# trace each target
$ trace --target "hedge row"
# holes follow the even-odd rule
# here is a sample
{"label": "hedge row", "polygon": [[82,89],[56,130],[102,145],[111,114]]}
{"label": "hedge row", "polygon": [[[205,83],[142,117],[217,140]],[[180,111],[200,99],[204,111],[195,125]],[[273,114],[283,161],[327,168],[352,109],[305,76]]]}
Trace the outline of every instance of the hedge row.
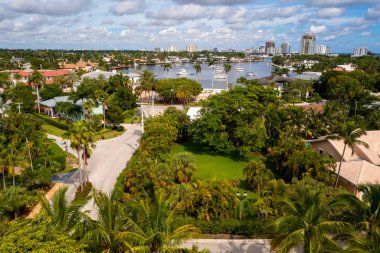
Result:
{"label": "hedge row", "polygon": [[46,116],[39,114],[35,114],[36,116],[44,121],[49,124],[58,128],[66,131],[69,130],[69,125],[61,122],[58,122]]}

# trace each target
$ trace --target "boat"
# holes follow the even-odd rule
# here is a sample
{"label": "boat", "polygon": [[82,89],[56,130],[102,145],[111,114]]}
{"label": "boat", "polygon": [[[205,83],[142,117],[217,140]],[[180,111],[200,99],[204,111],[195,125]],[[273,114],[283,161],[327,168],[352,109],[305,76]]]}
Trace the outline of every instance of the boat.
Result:
{"label": "boat", "polygon": [[223,71],[220,67],[216,66],[218,67],[215,67],[214,71],[218,73],[221,73]]}
{"label": "boat", "polygon": [[177,71],[177,76],[180,76],[185,77],[189,74],[186,72],[186,69],[179,69],[178,73]]}
{"label": "boat", "polygon": [[221,74],[217,74],[213,77],[216,79],[227,79],[227,74],[223,73],[219,73]]}
{"label": "boat", "polygon": [[255,73],[251,72],[250,72],[246,74],[248,75],[247,76],[253,77],[251,76],[256,76]]}

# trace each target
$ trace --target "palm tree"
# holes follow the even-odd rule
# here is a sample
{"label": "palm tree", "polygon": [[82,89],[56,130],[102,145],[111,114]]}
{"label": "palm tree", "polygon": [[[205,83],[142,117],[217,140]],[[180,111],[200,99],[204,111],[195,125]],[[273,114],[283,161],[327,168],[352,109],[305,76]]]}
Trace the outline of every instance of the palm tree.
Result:
{"label": "palm tree", "polygon": [[154,253],[163,252],[171,252],[176,250],[179,244],[180,244],[187,239],[193,238],[199,234],[199,230],[193,225],[189,224],[178,227],[173,227],[173,223],[175,220],[176,213],[179,209],[179,204],[174,204],[177,197],[175,196],[170,197],[161,190],[161,191],[154,193],[151,199],[140,200],[137,206],[137,212],[139,217],[141,217],[141,228],[144,232],[145,242],[149,249],[148,252]]}
{"label": "palm tree", "polygon": [[44,210],[47,216],[51,218],[51,223],[54,229],[63,232],[68,232],[75,226],[80,222],[87,218],[86,214],[81,212],[81,210],[87,202],[89,198],[79,198],[72,200],[74,201],[69,202],[66,195],[68,188],[64,186],[54,193],[50,200],[45,198],[42,194],[39,195],[39,199],[41,204],[42,209]]}
{"label": "palm tree", "polygon": [[303,245],[303,252],[307,253],[318,252],[323,249],[332,251],[329,252],[336,252],[340,249],[337,243],[330,236],[345,231],[347,224],[340,221],[333,221],[328,219],[329,212],[334,206],[334,204],[323,204],[321,192],[317,192],[301,187],[296,187],[296,194],[289,199],[291,200],[284,200],[280,202],[283,209],[284,216],[275,221],[274,226],[279,235],[271,241],[272,248],[276,248],[278,253],[287,253],[292,249],[297,248]]}
{"label": "palm tree", "polygon": [[193,96],[191,90],[187,87],[182,85],[177,88],[175,96],[176,94],[177,99],[182,101],[183,107],[185,110],[186,105],[190,100]]}
{"label": "palm tree", "polygon": [[175,172],[175,180],[180,183],[188,183],[191,179],[195,172],[196,168],[195,161],[191,154],[187,152],[183,152],[175,155],[172,160],[172,165]]}
{"label": "palm tree", "polygon": [[344,146],[341,157],[338,169],[337,178],[335,184],[335,189],[337,188],[340,175],[341,168],[347,146],[349,146],[352,150],[352,155],[353,155],[358,145],[362,145],[368,148],[368,144],[358,139],[362,136],[366,135],[366,131],[360,128],[357,128],[355,122],[348,122],[343,124],[342,124],[340,128],[337,129],[337,133],[338,134],[329,136],[328,138],[334,140],[343,140],[344,144]]}
{"label": "palm tree", "polygon": [[97,213],[97,219],[90,221],[85,220],[79,223],[74,229],[74,235],[80,237],[82,241],[93,247],[96,252],[100,249],[104,252],[134,252],[138,250],[140,245],[144,242],[144,238],[142,235],[142,231],[128,215],[126,208],[115,199],[112,193],[109,197],[104,193],[93,191],[93,197]]}
{"label": "palm tree", "polygon": [[74,73],[72,73],[70,74],[65,77],[65,80],[68,84],[69,82],[69,85],[72,92],[74,87],[74,82],[78,81],[79,80],[78,76]]}
{"label": "palm tree", "polygon": [[32,160],[31,149],[33,147],[33,143],[27,138],[32,136],[32,132],[33,130],[26,120],[24,115],[22,113],[20,116],[21,123],[16,127],[17,126],[13,126],[14,130],[17,134],[19,134],[22,139],[25,139],[25,145],[27,149],[30,165],[31,170],[33,171],[33,164]]}
{"label": "palm tree", "polygon": [[95,96],[97,100],[100,100],[102,104],[103,118],[103,129],[105,129],[106,125],[106,113],[107,101],[109,97],[108,93],[101,89],[97,89],[95,92]]}
{"label": "palm tree", "polygon": [[223,65],[224,69],[224,70],[227,76],[227,79],[226,78],[227,81],[227,85],[228,83],[228,75],[227,75],[228,73],[229,72],[230,72],[232,67],[231,66],[229,63],[226,63]]}
{"label": "palm tree", "polygon": [[69,98],[73,100],[74,103],[78,102],[77,101],[81,100],[82,108],[82,112],[84,117],[84,115],[86,110],[85,108],[85,104],[84,100],[86,99],[88,100],[94,98],[95,92],[95,88],[92,84],[91,86],[91,79],[85,79],[77,88],[76,92],[71,93],[71,94]]}
{"label": "palm tree", "polygon": [[12,178],[13,186],[16,186],[15,178],[16,172],[16,167],[18,159],[19,159],[18,152],[15,139],[12,139],[8,144],[6,148],[6,162],[8,165],[8,173],[12,175]]}
{"label": "palm tree", "polygon": [[82,129],[80,123],[81,122],[77,122],[73,124],[72,124],[67,132],[63,135],[64,137],[65,138],[70,140],[70,147],[76,150],[78,159],[79,171],[80,176],[79,181],[81,190],[83,190],[83,178],[82,174],[81,157],[80,155],[82,150],[83,137],[82,133]]}
{"label": "palm tree", "polygon": [[0,166],[2,173],[3,184],[3,188],[6,189],[6,184],[5,171],[8,164],[7,163],[7,158],[6,160],[7,154],[6,145],[5,141],[6,141],[5,135],[2,133],[0,133]]}
{"label": "palm tree", "polygon": [[[334,202],[339,206],[344,207],[345,212],[343,213],[342,217],[351,223],[355,224],[356,228],[360,234],[364,235],[370,240],[374,241],[379,239],[380,219],[380,184],[368,184],[366,185],[360,185],[358,188],[359,191],[363,193],[362,200],[351,194],[340,194]],[[355,237],[351,237],[348,241],[355,243]],[[378,240],[377,243],[380,243]]]}
{"label": "palm tree", "polygon": [[82,121],[84,122],[80,122],[80,127],[82,136],[81,141],[82,139],[82,146],[83,154],[82,159],[83,157],[83,163],[85,174],[86,181],[90,181],[89,180],[88,174],[89,176],[87,165],[88,167],[88,159],[91,157],[92,151],[96,146],[94,143],[93,138],[95,134],[93,130],[91,128],[86,121]]}
{"label": "palm tree", "polygon": [[168,75],[169,70],[172,69],[172,65],[169,63],[165,63],[164,66],[164,71],[168,72],[167,73]]}
{"label": "palm tree", "polygon": [[196,73],[197,80],[198,82],[198,75],[201,71],[201,65],[199,64],[195,64],[193,67]]}
{"label": "palm tree", "polygon": [[249,186],[253,188],[255,188],[260,192],[262,191],[265,184],[271,180],[274,176],[272,172],[267,168],[262,160],[255,159],[255,160],[250,161],[248,165],[244,168],[243,173],[245,177],[246,175],[246,181]]}
{"label": "palm tree", "polygon": [[37,98],[38,111],[40,114],[40,101],[39,90],[39,86],[43,86],[46,82],[46,80],[42,73],[37,71],[34,71],[29,78],[29,84],[33,85],[36,88]]}

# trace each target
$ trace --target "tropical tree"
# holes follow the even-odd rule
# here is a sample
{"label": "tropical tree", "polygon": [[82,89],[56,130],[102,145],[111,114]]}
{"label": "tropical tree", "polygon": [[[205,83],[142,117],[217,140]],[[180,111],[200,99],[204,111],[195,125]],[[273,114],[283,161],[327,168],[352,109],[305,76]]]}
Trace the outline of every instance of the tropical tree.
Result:
{"label": "tropical tree", "polygon": [[198,75],[201,71],[201,65],[199,64],[195,64],[193,67],[196,73],[197,79],[198,81]]}
{"label": "tropical tree", "polygon": [[154,253],[163,252],[172,252],[178,250],[178,245],[182,243],[184,240],[193,238],[199,234],[199,230],[195,226],[190,224],[179,226],[174,226],[175,217],[180,208],[180,204],[175,204],[176,196],[169,196],[163,191],[159,191],[153,193],[150,199],[140,200],[136,207],[137,217],[139,217],[141,225],[140,226],[143,231],[144,239],[145,237],[145,245],[149,248],[148,252]]}
{"label": "tropical tree", "polygon": [[320,252],[322,250],[329,250],[333,252],[339,251],[339,246],[332,238],[332,236],[342,232],[348,227],[346,223],[341,221],[329,220],[329,213],[335,205],[331,203],[327,204],[323,204],[321,192],[317,192],[303,187],[297,187],[295,194],[288,199],[280,201],[280,205],[283,212],[284,216],[277,219],[274,224],[274,228],[279,234],[271,242],[272,248],[277,249],[277,253],[286,253],[299,247],[303,247],[303,252],[308,253]]}
{"label": "tropical tree", "polygon": [[109,196],[101,192],[93,191],[93,197],[97,214],[97,220],[84,220],[74,227],[74,236],[81,238],[81,241],[88,244],[96,253],[100,250],[103,252],[114,252],[118,253],[125,252],[133,252],[138,251],[139,247],[146,240],[142,235],[143,233],[137,224],[131,219],[125,206],[123,205],[115,199],[113,193]]}
{"label": "tropical tree", "polygon": [[108,93],[106,92],[102,89],[97,89],[95,92],[95,96],[97,100],[101,101],[102,105],[103,117],[103,129],[105,129],[106,125],[106,113],[107,101],[109,97]]}
{"label": "tropical tree", "polygon": [[71,93],[69,97],[75,103],[80,100],[81,102],[82,107],[82,111],[83,115],[86,111],[85,106],[85,100],[94,99],[95,97],[95,91],[96,89],[94,83],[93,85],[94,80],[86,78],[85,78],[81,84],[77,87],[76,92]]}
{"label": "tropical tree", "polygon": [[41,112],[40,107],[40,102],[39,87],[44,85],[46,82],[46,80],[42,73],[38,71],[34,71],[29,78],[29,84],[34,86],[36,90],[37,96],[37,102],[38,110],[39,114]]}
{"label": "tropical tree", "polygon": [[366,131],[360,128],[357,128],[356,123],[352,121],[349,121],[349,122],[342,124],[340,128],[337,129],[337,131],[336,135],[332,135],[328,137],[329,139],[336,140],[342,140],[344,144],[344,147],[341,156],[336,180],[335,185],[335,189],[337,188],[340,175],[341,167],[343,162],[346,149],[347,146],[351,148],[352,150],[352,154],[350,155],[353,155],[358,145],[364,145],[367,149],[369,145],[363,141],[359,139],[361,136],[366,135]]}
{"label": "tropical tree", "polygon": [[[230,72],[232,68],[230,64],[228,63],[226,63],[223,65],[224,71],[227,75],[228,73],[229,72]],[[227,78],[227,84],[228,82],[228,76]]]}
{"label": "tropical tree", "polygon": [[254,159],[249,162],[245,168],[244,167],[243,173],[246,178],[246,181],[249,187],[253,188],[252,189],[256,188],[257,191],[261,192],[263,189],[264,185],[266,185],[270,180],[274,178],[274,176],[272,172],[267,168],[266,167],[264,163],[261,159]]}
{"label": "tropical tree", "polygon": [[[338,195],[334,201],[339,206],[344,207],[342,216],[345,221],[349,222],[355,226],[357,232],[352,235],[346,236],[342,238],[348,241],[352,248],[363,247],[367,244],[366,242],[370,241],[375,242],[380,245],[379,237],[380,227],[380,184],[368,184],[366,185],[361,185],[357,188],[362,194],[362,200],[351,194],[346,194],[348,193]],[[367,252],[372,252],[370,251],[364,251]],[[365,250],[365,248],[361,249]]]}
{"label": "tropical tree", "polygon": [[164,66],[164,71],[166,71],[168,73],[171,68],[172,70],[172,65],[170,63],[166,63],[162,66]]}
{"label": "tropical tree", "polygon": [[88,167],[88,159],[90,159],[92,152],[92,151],[96,146],[94,143],[94,139],[93,139],[95,134],[94,131],[89,125],[86,121],[82,121],[80,125],[81,132],[82,136],[81,141],[82,139],[83,159],[83,164],[85,172],[86,181],[89,181],[89,175],[87,165]]}
{"label": "tropical tree", "polygon": [[179,183],[188,183],[191,179],[195,172],[196,168],[195,161],[191,154],[186,152],[182,152],[177,154],[172,157],[172,167],[174,170],[175,180]]}
{"label": "tropical tree", "polygon": [[[148,70],[144,70],[141,76],[140,81],[142,89],[146,92],[149,91],[152,93],[155,89],[156,83],[157,85],[157,81],[155,77],[154,73]],[[151,95],[152,97],[152,94]]]}
{"label": "tropical tree", "polygon": [[64,138],[69,139],[70,141],[70,147],[74,149],[77,153],[79,172],[79,183],[82,190],[83,188],[83,181],[81,157],[82,147],[83,141],[84,143],[82,131],[82,127],[80,122],[76,122],[70,126],[69,130],[64,134]]}
{"label": "tropical tree", "polygon": [[86,213],[81,211],[84,206],[88,200],[87,198],[77,198],[70,202],[68,200],[66,196],[68,188],[64,186],[54,193],[50,200],[46,198],[41,194],[39,196],[40,203],[42,208],[45,212],[48,217],[50,217],[51,221],[50,223],[55,230],[62,232],[68,232],[74,228],[77,224],[87,218]]}

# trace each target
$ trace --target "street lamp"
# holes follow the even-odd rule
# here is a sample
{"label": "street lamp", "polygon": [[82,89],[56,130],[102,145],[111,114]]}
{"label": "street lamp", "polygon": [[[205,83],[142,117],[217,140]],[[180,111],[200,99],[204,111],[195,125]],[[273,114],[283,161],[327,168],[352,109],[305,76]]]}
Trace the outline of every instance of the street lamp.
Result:
{"label": "street lamp", "polygon": [[242,204],[243,200],[247,197],[247,192],[242,193],[244,194],[240,194],[240,192],[239,192],[238,191],[236,195],[240,202],[240,207],[239,218],[241,221],[242,215]]}

